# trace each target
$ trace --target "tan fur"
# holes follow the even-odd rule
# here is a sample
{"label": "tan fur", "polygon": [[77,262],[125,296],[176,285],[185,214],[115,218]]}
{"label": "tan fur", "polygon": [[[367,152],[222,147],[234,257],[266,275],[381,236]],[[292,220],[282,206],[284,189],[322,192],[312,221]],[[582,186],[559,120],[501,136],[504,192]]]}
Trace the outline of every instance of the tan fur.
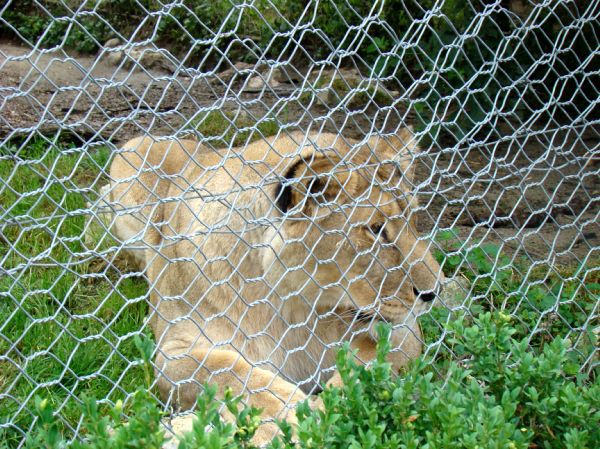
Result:
{"label": "tan fur", "polygon": [[[250,404],[263,408],[264,418],[280,417],[318,383],[340,381],[334,373],[334,357],[340,341],[351,341],[363,363],[374,358],[375,344],[372,330],[375,320],[364,322],[364,317],[374,313],[395,324],[391,362],[398,368],[421,353],[421,333],[415,317],[426,305],[413,291],[436,291],[443,276],[425,241],[418,240],[412,217],[416,201],[411,194],[412,156],[417,150],[408,129],[389,139],[375,137],[361,144],[330,133],[310,137],[297,133],[254,143],[244,148],[214,152],[193,141],[155,140],[149,137],[133,139],[115,157],[111,167],[111,202],[116,211],[112,231],[125,245],[145,273],[151,287],[150,323],[158,345],[156,361],[159,390],[164,399],[182,408],[192,407],[203,382],[217,382],[221,394],[226,386],[247,397]],[[287,212],[280,211],[275,204],[280,182],[288,172],[291,204]],[[374,224],[384,225],[389,244],[373,235],[368,228]],[[259,428],[258,441],[271,438],[273,428],[267,424]],[[356,320],[360,308],[363,320]]]}

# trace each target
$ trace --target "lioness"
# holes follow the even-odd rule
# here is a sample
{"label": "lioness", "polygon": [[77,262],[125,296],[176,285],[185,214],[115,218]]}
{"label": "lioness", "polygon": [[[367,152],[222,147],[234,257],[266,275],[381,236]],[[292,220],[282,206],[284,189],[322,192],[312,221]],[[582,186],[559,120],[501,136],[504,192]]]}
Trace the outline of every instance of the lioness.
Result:
{"label": "lioness", "polygon": [[[350,341],[364,363],[374,358],[373,323],[382,319],[394,324],[390,360],[396,368],[421,353],[421,332],[414,316],[435,296],[444,275],[428,250],[427,243],[417,238],[412,211],[417,203],[411,193],[412,157],[417,150],[411,131],[404,128],[392,138],[373,137],[361,143],[333,134],[304,135],[297,133],[275,137],[230,151],[214,152],[191,140],[155,140],[149,136],[133,139],[115,156],[110,169],[111,183],[110,199],[116,211],[112,228],[146,274],[151,287],[150,324],[157,342],[156,367],[159,391],[165,400],[182,408],[192,408],[204,382],[216,382],[221,393],[228,386],[237,394],[245,394],[250,404],[262,408],[265,419],[280,416],[320,384],[341,382],[334,370],[334,357],[340,342]],[[272,437],[272,431],[263,425],[257,437],[260,442]]]}

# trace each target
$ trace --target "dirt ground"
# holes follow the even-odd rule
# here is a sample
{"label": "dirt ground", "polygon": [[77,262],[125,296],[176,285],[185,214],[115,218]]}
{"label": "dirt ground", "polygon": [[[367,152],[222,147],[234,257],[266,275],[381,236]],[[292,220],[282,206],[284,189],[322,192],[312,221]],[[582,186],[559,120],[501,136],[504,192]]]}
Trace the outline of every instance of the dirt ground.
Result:
{"label": "dirt ground", "polygon": [[[596,263],[600,255],[600,166],[598,162],[600,131],[597,125],[581,123],[571,126],[550,121],[543,126],[529,127],[521,123],[498,125],[495,136],[456,145],[439,143],[424,149],[417,172],[417,190],[421,199],[420,226],[422,232],[453,228],[470,244],[482,241],[499,244],[509,253],[527,257],[533,262],[545,261],[551,264]],[[133,136],[148,133],[156,135],[184,135],[182,130],[200,112],[209,108],[225,110],[242,110],[255,117],[274,116],[291,127],[340,132],[349,137],[360,137],[385,119],[384,114],[372,107],[350,112],[318,106],[306,109],[298,101],[297,89],[301,80],[260,88],[244,89],[245,78],[241,76],[225,79],[217,73],[201,73],[193,70],[173,74],[157,69],[117,67],[108,63],[106,55],[88,56],[67,56],[63,51],[35,52],[8,42],[0,42],[0,142],[29,136],[33,132],[46,135],[67,134],[79,144],[111,142],[117,145]],[[397,123],[399,114],[391,114],[387,127]]]}

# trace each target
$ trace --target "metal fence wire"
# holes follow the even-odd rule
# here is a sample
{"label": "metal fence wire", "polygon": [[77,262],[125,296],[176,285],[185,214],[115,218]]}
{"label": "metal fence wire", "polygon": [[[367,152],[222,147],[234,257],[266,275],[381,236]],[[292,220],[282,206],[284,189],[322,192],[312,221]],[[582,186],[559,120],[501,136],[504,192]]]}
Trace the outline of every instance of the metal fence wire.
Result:
{"label": "metal fence wire", "polygon": [[433,356],[444,351],[443,326],[460,315],[498,309],[512,316],[534,345],[558,335],[570,337],[578,371],[588,374],[597,368],[599,209],[599,1],[340,1],[233,0],[208,2],[139,0],[18,2],[8,0],[0,8],[0,437],[10,447],[20,447],[34,424],[35,396],[50,397],[66,430],[77,436],[81,422],[78,404],[84,392],[112,405],[144,384],[135,337],[143,334],[154,340],[152,391],[173,414],[189,409],[205,381],[231,387],[276,417],[335,376],[335,352],[345,340],[353,343],[366,363],[372,356],[375,323],[392,323],[393,362],[400,366],[423,352]]}

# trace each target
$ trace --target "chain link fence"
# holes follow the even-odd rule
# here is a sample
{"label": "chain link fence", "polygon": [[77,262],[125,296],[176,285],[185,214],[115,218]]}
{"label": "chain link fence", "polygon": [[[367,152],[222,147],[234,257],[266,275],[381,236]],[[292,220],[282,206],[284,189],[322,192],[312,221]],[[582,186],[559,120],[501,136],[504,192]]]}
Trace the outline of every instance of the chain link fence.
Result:
{"label": "chain link fence", "polygon": [[144,382],[135,337],[145,333],[156,342],[154,387],[168,410],[189,409],[202,381],[231,385],[264,405],[266,391],[289,405],[335,375],[333,354],[343,341],[353,341],[368,362],[375,321],[394,324],[394,361],[399,365],[423,352],[435,357],[444,347],[443,326],[458,315],[496,309],[512,316],[533,347],[557,336],[570,337],[576,371],[590,375],[597,369],[599,209],[599,1],[339,1],[286,2],[274,0],[194,2],[141,0],[5,2],[0,12],[0,434],[9,447],[20,447],[34,422],[34,397],[50,396],[66,429],[77,435],[80,423],[78,403],[84,393],[110,404],[127,397]]}

